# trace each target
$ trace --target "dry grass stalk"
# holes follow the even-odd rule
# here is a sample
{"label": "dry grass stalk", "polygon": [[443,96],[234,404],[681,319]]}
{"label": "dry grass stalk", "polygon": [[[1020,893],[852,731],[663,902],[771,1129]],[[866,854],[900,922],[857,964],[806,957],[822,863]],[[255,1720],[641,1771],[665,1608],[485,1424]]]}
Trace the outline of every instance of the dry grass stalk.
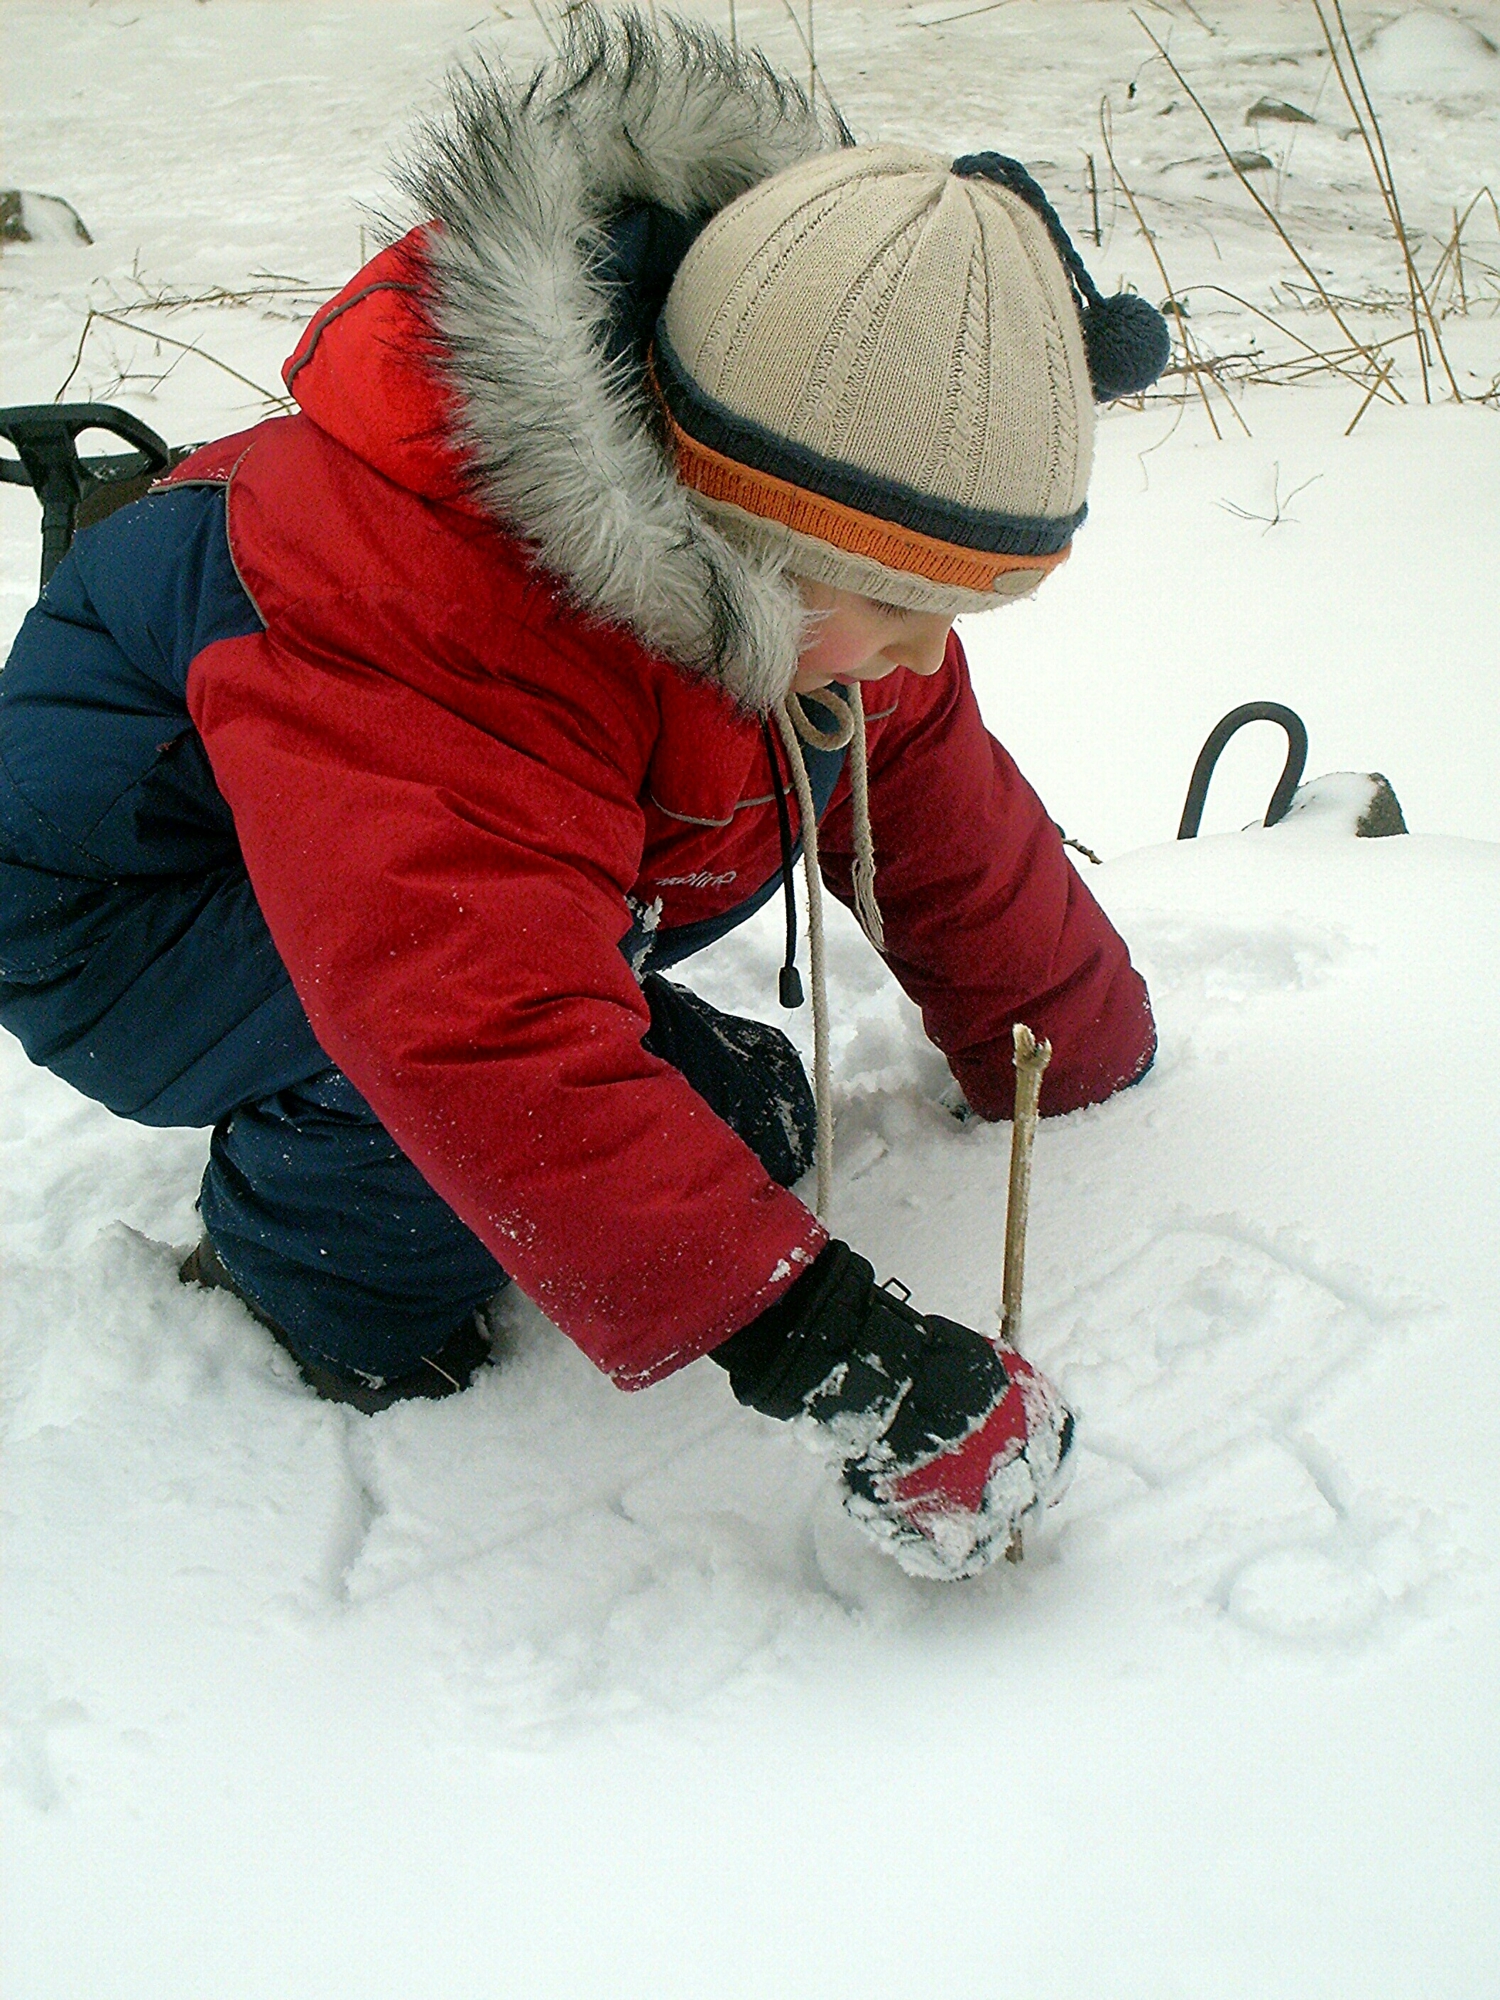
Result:
{"label": "dry grass stalk", "polygon": [[[1445,258],[1451,253],[1453,260],[1461,313],[1468,315],[1468,298],[1464,275],[1462,255],[1462,226],[1455,206],[1453,211],[1454,227],[1449,249],[1444,251]],[[1434,283],[1434,292],[1442,270],[1441,262]]]}
{"label": "dry grass stalk", "polygon": [[[1418,273],[1397,196],[1384,137],[1365,83],[1340,0],[1331,0],[1340,33],[1335,38],[1321,0],[1312,0],[1336,75],[1359,132],[1401,252],[1421,370],[1425,400],[1430,403],[1429,362],[1423,324],[1424,317],[1455,400],[1464,400],[1443,345],[1439,324]],[[1359,88],[1357,101],[1346,71],[1346,64]]]}
{"label": "dry grass stalk", "polygon": [[1366,343],[1362,342],[1347,324],[1316,273],[1288,233],[1273,209],[1253,185],[1201,99],[1191,86],[1164,46],[1137,12],[1132,8],[1132,16],[1157,52],[1176,82],[1198,111],[1235,176],[1268,221],[1309,282],[1351,349],[1365,354],[1373,370],[1376,365]]}
{"label": "dry grass stalk", "polygon": [[[198,343],[178,340],[155,329],[142,328],[118,315],[90,307],[86,316],[70,370],[53,397],[53,403],[59,403],[78,372],[90,333],[95,324],[109,325],[179,350],[181,357],[196,355],[250,389],[269,407],[291,414],[294,406],[287,397],[275,394],[220,359]],[[130,379],[146,379],[129,375],[117,369],[117,381],[108,393],[113,394]],[[153,387],[158,387],[179,363],[150,378]]]}
{"label": "dry grass stalk", "polygon": [[1284,522],[1295,520],[1289,511],[1292,502],[1300,493],[1322,478],[1323,474],[1316,474],[1296,486],[1285,496],[1280,495],[1280,464],[1273,462],[1272,510],[1269,515],[1259,514],[1227,499],[1218,501],[1219,507],[1240,520],[1262,524],[1264,534]]}
{"label": "dry grass stalk", "polygon": [[965,21],[981,15],[997,11],[1014,4],[1014,0],[983,0],[983,4],[970,8],[965,11],[941,17],[937,20],[925,23],[918,18],[917,25],[925,29],[939,28],[952,23]]}
{"label": "dry grass stalk", "polygon": [[[1489,187],[1485,186],[1476,193],[1460,216],[1455,208],[1453,230],[1428,281],[1428,296],[1441,304],[1441,287],[1446,277],[1449,287],[1448,311],[1467,316],[1472,306],[1464,254],[1464,233],[1481,202],[1488,202],[1499,234],[1500,230],[1500,204]],[[1500,268],[1474,259],[1471,254],[1471,266],[1488,281],[1496,301],[1500,306]]]}
{"label": "dry grass stalk", "polygon": [[1372,384],[1362,403],[1344,432],[1346,437],[1351,435],[1367,409],[1375,398],[1382,384],[1387,381],[1394,364],[1394,356],[1386,361],[1379,376]]}
{"label": "dry grass stalk", "polygon": [[[1398,314],[1409,319],[1409,296],[1404,290],[1400,293],[1377,287],[1360,296],[1330,290],[1327,295],[1345,312],[1373,315]],[[1272,285],[1271,294],[1280,301],[1283,294],[1292,307],[1302,311],[1323,310],[1323,301],[1310,288],[1293,279],[1283,279]]]}
{"label": "dry grass stalk", "polygon": [[[251,282],[235,287],[214,284],[194,293],[177,290],[164,281],[146,279],[136,261],[126,281],[135,294],[131,296],[112,280],[101,280],[94,289],[108,302],[97,311],[115,310],[134,313],[159,312],[169,313],[190,309],[259,306],[262,317],[303,321],[338,288],[334,285],[310,283],[290,274],[259,270],[249,273]],[[290,310],[276,310],[277,302],[285,302]]]}
{"label": "dry grass stalk", "polygon": [[[1132,190],[1121,172],[1113,150],[1111,112],[1107,98],[1100,103],[1100,126],[1103,145],[1111,173],[1124,195],[1156,266],[1167,300],[1177,297],[1168,276],[1154,234],[1147,225]],[[1190,377],[1198,391],[1215,438],[1223,439],[1203,378],[1206,373],[1216,381],[1241,429],[1249,436],[1249,427],[1225,386],[1205,365],[1197,353],[1185,316],[1179,313],[1174,315],[1185,359],[1180,371]]]}
{"label": "dry grass stalk", "polygon": [[790,0],[782,0],[784,11],[806,54],[809,66],[808,98],[814,104],[820,86],[826,102],[841,126],[848,130],[847,125],[817,62],[815,50],[815,11],[813,0],[808,0],[806,27],[799,20]]}
{"label": "dry grass stalk", "polygon": [[[1267,362],[1256,356],[1252,367],[1243,372],[1242,380],[1270,385],[1285,380],[1300,380],[1324,372],[1334,373],[1364,391],[1370,388],[1370,375],[1356,371],[1352,364],[1356,356],[1367,364],[1376,359],[1376,394],[1389,370],[1389,364],[1377,360],[1383,349],[1397,343],[1393,340],[1375,342],[1363,341],[1351,347],[1331,351],[1314,346],[1277,318],[1230,289],[1214,284],[1203,284],[1187,287],[1184,298],[1203,292],[1223,297],[1271,326],[1302,351],[1301,356],[1284,362]],[[1394,383],[1387,384],[1396,403],[1406,401]],[[1230,357],[1220,357],[1216,368]]]}

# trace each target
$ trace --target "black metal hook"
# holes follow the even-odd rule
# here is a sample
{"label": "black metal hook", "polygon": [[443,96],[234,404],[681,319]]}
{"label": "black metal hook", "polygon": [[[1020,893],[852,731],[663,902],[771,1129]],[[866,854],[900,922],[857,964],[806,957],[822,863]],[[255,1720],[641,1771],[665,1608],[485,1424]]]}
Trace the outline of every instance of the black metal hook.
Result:
{"label": "black metal hook", "polygon": [[1246,724],[1262,720],[1276,723],[1285,730],[1288,740],[1287,759],[1268,806],[1263,823],[1267,828],[1279,822],[1288,812],[1305,768],[1308,744],[1306,728],[1298,714],[1283,705],[1271,702],[1255,702],[1241,705],[1222,718],[1209,735],[1195,763],[1178,831],[1177,839],[1193,839],[1198,833],[1209,786],[1218,760],[1230,739]]}

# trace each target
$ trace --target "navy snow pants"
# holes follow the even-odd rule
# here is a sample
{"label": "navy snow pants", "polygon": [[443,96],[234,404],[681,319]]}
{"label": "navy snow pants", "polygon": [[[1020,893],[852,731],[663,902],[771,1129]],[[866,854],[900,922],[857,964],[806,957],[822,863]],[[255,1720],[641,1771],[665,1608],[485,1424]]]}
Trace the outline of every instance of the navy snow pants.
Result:
{"label": "navy snow pants", "polygon": [[[281,1329],[300,1358],[383,1380],[406,1375],[508,1281],[500,1265],[408,1161],[348,1079],[333,1068],[236,1108],[215,1127],[199,1205],[214,1249],[237,1286]],[[648,971],[641,980],[653,1017],[643,1046],[679,1069],[715,1112],[752,1147],[772,1177],[788,1187],[813,1164],[816,1120],[812,1093],[796,1050],[777,1028],[721,1013],[684,988]]]}

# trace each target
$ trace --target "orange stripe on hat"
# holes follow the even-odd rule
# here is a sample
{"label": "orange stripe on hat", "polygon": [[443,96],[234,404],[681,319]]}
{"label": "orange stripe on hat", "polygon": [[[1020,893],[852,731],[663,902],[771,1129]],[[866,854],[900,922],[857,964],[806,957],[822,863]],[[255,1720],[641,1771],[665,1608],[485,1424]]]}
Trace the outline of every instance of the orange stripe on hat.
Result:
{"label": "orange stripe on hat", "polygon": [[1000,574],[1018,571],[1048,573],[1068,558],[1069,547],[1051,554],[1022,556],[982,551],[949,543],[885,521],[738,462],[696,440],[680,426],[661,400],[680,481],[697,493],[894,570],[913,574],[940,585],[989,594]]}

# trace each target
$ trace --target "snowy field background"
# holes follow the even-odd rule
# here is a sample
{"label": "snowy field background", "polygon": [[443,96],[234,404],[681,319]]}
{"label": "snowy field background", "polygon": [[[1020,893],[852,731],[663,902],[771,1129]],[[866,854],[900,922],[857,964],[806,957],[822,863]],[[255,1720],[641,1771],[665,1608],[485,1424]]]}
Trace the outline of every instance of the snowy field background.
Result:
{"label": "snowy field background", "polygon": [[[1026,1343],[1080,1410],[1080,1474],[1022,1565],[957,1588],[909,1581],[846,1526],[813,1461],[702,1366],[623,1398],[522,1300],[501,1308],[504,1360],[462,1398],[365,1419],[319,1403],[236,1305],[176,1285],[207,1135],[123,1126],[0,1046],[0,1311],[3,1315],[6,1994],[43,1996],[866,1996],[1131,2000],[1496,1995],[1500,1960],[1500,1059],[1500,641],[1500,231],[1482,202],[1464,231],[1469,310],[1442,323],[1464,404],[1424,401],[1411,340],[1392,348],[1403,405],[1374,403],[1348,378],[1232,391],[1209,390],[1222,441],[1181,381],[1103,421],[1090,525],[1041,597],[965,631],[987,715],[1067,828],[1107,858],[1088,873],[1152,983],[1163,1054],[1138,1090],[1039,1133]],[[391,152],[466,47],[540,55],[556,10],[445,0],[16,0],[4,8],[3,181],[73,201],[96,241],[5,246],[4,400],[97,396],[124,403],[176,442],[254,422],[279,368],[303,318],[358,262]],[[1016,152],[1039,173],[1102,284],[1162,285],[1103,161],[1098,106],[1203,353],[1291,352],[1254,306],[1322,349],[1334,334],[1285,290],[1299,275],[1126,7],[1107,0],[816,0],[819,72],[859,135]],[[947,1071],[849,922],[832,939],[840,1159],[831,1223],[934,1309],[989,1325],[999,1296],[1007,1129],[959,1127],[936,1105]],[[1382,206],[1303,0],[1155,0],[1139,10],[1235,145],[1265,152],[1257,183],[1365,339],[1399,336],[1400,266]],[[1500,7],[1349,9],[1424,276],[1473,195],[1500,181]],[[1200,842],[1171,842],[1195,749],[1220,713],[1252,697],[1287,701],[1309,722],[1311,771],[1384,769],[1407,810],[1409,840],[1353,841],[1333,815],[1251,832],[1281,763],[1274,731],[1248,731],[1226,756]],[[722,944],[688,975],[715,1002],[777,1018],[774,913]],[[7,645],[35,591],[36,503],[0,488],[0,620]],[[740,2],[738,32],[806,71],[788,9]],[[1291,101],[1317,122],[1245,121],[1264,96]],[[1091,151],[1103,191],[1097,249],[1084,176]]]}

